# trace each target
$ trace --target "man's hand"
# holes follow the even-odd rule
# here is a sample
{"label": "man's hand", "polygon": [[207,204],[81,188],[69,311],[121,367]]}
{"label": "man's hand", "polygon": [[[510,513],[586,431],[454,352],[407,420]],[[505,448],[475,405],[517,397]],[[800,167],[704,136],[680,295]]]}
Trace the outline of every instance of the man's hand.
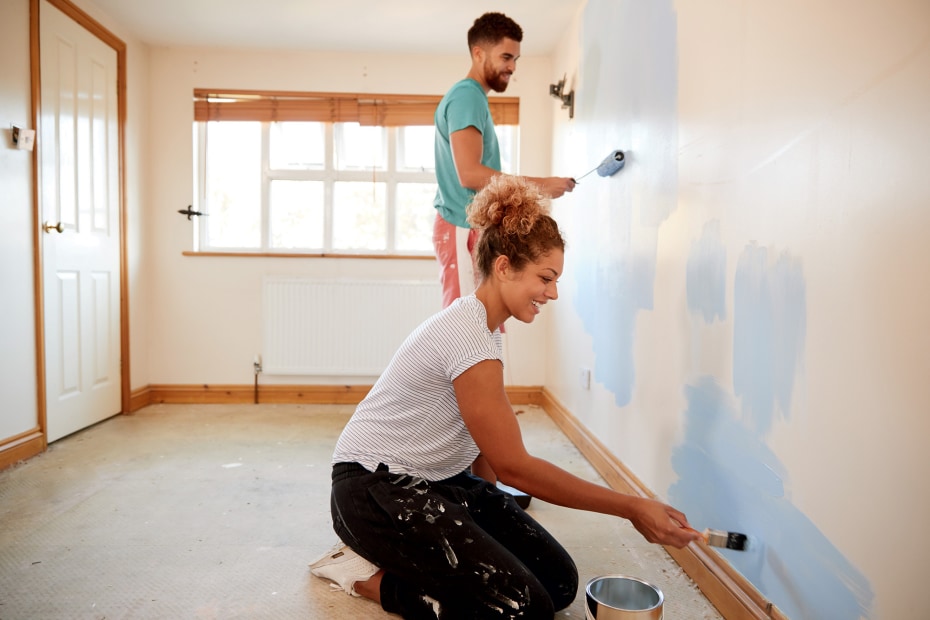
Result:
{"label": "man's hand", "polygon": [[549,197],[554,199],[560,197],[566,193],[572,191],[576,184],[573,178],[559,177],[546,177],[539,180],[540,190]]}

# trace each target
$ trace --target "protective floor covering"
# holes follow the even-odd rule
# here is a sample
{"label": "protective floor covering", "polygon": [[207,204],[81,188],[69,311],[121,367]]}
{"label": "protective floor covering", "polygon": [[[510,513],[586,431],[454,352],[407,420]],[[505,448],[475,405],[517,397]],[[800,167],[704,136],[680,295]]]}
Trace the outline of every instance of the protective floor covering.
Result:
{"label": "protective floor covering", "polygon": [[[54,443],[47,452],[0,474],[0,620],[81,619],[369,619],[394,618],[369,601],[331,590],[327,582],[310,575],[306,564],[334,543],[328,508],[329,461],[336,438],[354,407],[350,406],[265,405],[153,405],[133,415],[119,416]],[[557,507],[534,499],[529,509],[570,551],[579,567],[581,587],[573,604],[556,618],[585,619],[583,584],[598,575],[625,574],[645,579],[664,590],[666,620],[721,617],[661,547],[649,544],[624,520]],[[600,480],[594,470],[540,408],[521,407],[520,421],[529,450],[587,479]]]}

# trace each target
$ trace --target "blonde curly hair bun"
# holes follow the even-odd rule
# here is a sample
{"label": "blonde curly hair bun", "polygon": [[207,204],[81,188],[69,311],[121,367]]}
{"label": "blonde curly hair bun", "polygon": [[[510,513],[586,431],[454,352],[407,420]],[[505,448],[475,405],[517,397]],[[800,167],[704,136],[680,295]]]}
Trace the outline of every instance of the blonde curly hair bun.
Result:
{"label": "blonde curly hair bun", "polygon": [[475,250],[475,261],[482,277],[489,275],[494,258],[504,254],[515,268],[521,269],[529,262],[534,262],[542,255],[554,249],[564,250],[565,243],[555,221],[549,216],[550,202],[537,185],[523,177],[501,174],[493,177],[481,191],[477,193],[467,209],[467,219],[472,227],[481,230]]}
{"label": "blonde curly hair bun", "polygon": [[501,233],[524,235],[529,233],[540,215],[549,215],[549,201],[536,185],[530,182],[524,177],[505,175],[495,175],[483,190],[476,195],[467,209],[467,218],[472,227],[481,229],[493,226],[501,227]]}

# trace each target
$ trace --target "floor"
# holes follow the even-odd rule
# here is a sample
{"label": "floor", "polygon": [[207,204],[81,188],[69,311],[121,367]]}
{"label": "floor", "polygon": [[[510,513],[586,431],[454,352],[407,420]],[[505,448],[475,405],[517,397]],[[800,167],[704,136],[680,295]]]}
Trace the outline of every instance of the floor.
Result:
{"label": "floor", "polygon": [[[329,460],[334,442],[353,408],[349,406],[264,405],[152,405],[132,415],[119,416],[52,444],[47,452],[0,474],[0,620],[69,619],[360,619],[394,618],[369,601],[350,597],[309,574],[306,563],[334,543],[328,508]],[[626,521],[597,514],[574,511],[533,500],[529,510],[568,548],[578,565],[582,587],[573,604],[556,618],[585,619],[583,585],[594,576],[619,574],[635,576],[657,585],[665,594],[665,620],[716,619],[720,616],[662,547],[647,544]],[[587,479],[600,480],[596,473],[541,409],[527,405],[519,417],[529,450]]]}

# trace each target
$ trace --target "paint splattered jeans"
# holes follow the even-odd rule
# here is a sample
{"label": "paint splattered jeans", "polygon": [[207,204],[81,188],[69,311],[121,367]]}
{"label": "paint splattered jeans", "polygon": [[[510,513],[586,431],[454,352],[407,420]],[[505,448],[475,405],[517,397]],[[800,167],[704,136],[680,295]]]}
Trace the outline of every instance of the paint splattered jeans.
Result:
{"label": "paint splattered jeans", "polygon": [[578,585],[577,569],[565,549],[506,493],[467,472],[439,482],[432,482],[402,474],[392,474],[383,466],[373,473],[354,463],[334,464],[331,501],[334,529],[341,539],[358,553],[386,571],[381,586],[382,608],[410,620],[465,620],[515,618],[534,620],[552,618],[574,600]]}

